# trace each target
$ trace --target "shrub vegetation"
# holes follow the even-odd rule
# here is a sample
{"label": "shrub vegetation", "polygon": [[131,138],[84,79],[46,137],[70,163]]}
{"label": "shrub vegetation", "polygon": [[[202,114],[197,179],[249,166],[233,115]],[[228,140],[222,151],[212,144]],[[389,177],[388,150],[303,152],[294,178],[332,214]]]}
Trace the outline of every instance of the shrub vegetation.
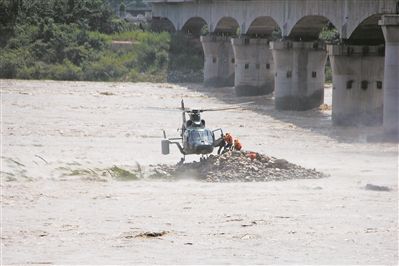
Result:
{"label": "shrub vegetation", "polygon": [[[136,26],[114,16],[107,0],[1,0],[0,5],[0,78],[41,79],[70,80],[113,81],[150,81],[161,82],[169,80],[175,81],[192,81],[190,76],[201,76],[203,62],[202,49],[198,45],[185,46],[193,40],[185,35],[143,31]],[[130,46],[120,49],[113,49],[112,41],[132,41]],[[187,79],[175,77],[187,75]]]}

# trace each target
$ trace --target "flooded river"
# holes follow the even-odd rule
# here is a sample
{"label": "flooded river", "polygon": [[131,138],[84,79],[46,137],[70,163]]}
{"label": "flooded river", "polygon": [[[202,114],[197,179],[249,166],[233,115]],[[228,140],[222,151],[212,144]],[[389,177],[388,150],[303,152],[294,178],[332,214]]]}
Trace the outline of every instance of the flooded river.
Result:
{"label": "flooded river", "polygon": [[[131,83],[71,82],[1,80],[1,139],[1,202],[2,206],[1,235],[2,264],[228,264],[395,264],[398,259],[398,144],[367,141],[374,135],[381,133],[381,128],[336,128],[331,125],[331,110],[314,110],[303,112],[275,111],[272,96],[235,98],[233,88],[205,89],[198,85]],[[181,113],[177,110],[183,97],[188,107],[223,107],[250,101],[255,101],[248,108],[203,114],[210,128],[220,127],[238,137],[246,150],[252,150],[289,161],[328,174],[328,178],[277,182],[243,183],[205,183],[187,179],[174,182],[141,180],[137,181],[120,181],[108,176],[88,178],[90,172],[115,166],[125,169],[134,169],[140,166],[144,172],[153,164],[179,162],[180,156],[176,148],[167,157],[160,154],[160,142],[164,128],[170,137],[178,135],[177,129],[181,126]],[[389,187],[391,191],[365,190],[367,184]],[[325,87],[325,102],[331,105],[331,87]],[[153,236],[145,235],[149,232],[160,234]],[[193,156],[187,160],[199,160]]]}

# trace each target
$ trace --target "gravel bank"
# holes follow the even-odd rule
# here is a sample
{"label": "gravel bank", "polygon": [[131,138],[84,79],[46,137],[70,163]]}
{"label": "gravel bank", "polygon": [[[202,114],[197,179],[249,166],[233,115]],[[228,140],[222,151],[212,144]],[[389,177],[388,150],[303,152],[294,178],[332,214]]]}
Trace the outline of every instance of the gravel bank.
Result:
{"label": "gravel bank", "polygon": [[167,165],[165,164],[153,166],[153,174],[149,177],[156,178],[165,178],[169,179],[182,178],[186,176],[194,177],[197,179],[208,182],[254,182],[281,181],[293,179],[314,179],[326,177],[326,175],[313,169],[307,169],[295,164],[293,164],[284,159],[279,159],[258,153],[241,151],[230,151],[220,155],[211,155],[207,158],[199,162],[195,162],[173,165]]}

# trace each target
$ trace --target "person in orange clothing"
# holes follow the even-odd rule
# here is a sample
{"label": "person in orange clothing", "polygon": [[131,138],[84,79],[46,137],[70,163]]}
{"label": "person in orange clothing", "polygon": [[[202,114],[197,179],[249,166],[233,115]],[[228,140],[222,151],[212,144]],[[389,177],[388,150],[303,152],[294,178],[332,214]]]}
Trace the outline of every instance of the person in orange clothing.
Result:
{"label": "person in orange clothing", "polygon": [[[233,139],[230,133],[225,133],[227,134],[222,135],[222,141],[220,142],[219,147],[218,154],[223,153],[229,149],[231,149],[233,144]],[[223,152],[222,150],[223,147]]]}
{"label": "person in orange clothing", "polygon": [[226,133],[224,137],[224,140],[226,144],[224,148],[224,151],[232,148],[233,144],[233,138],[230,133]]}
{"label": "person in orange clothing", "polygon": [[242,148],[242,146],[239,140],[240,139],[235,139],[234,142],[234,150],[240,151]]}

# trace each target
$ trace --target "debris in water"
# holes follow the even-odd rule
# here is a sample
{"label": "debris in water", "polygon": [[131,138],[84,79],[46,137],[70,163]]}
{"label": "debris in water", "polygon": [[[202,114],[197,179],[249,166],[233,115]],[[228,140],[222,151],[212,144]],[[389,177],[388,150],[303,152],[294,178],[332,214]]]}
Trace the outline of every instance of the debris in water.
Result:
{"label": "debris in water", "polygon": [[139,178],[136,173],[134,173],[124,169],[117,166],[113,166],[113,167],[109,169],[109,174],[110,172],[111,176],[119,180],[136,180]]}
{"label": "debris in water", "polygon": [[161,231],[159,232],[147,232],[141,233],[135,236],[136,237],[140,237],[151,238],[160,237],[165,235],[170,232],[166,231]]}
{"label": "debris in water", "polygon": [[239,237],[237,237],[243,240],[256,239],[260,238],[260,236],[255,234],[245,234]]}
{"label": "debris in water", "polygon": [[244,227],[247,227],[252,226],[258,224],[254,221],[250,222],[252,223],[247,224],[243,224],[240,226]]}
{"label": "debris in water", "polygon": [[114,166],[110,168],[102,169],[95,168],[93,169],[88,168],[86,169],[76,169],[70,170],[66,167],[67,172],[63,175],[70,176],[77,176],[83,179],[93,181],[107,181],[107,176],[114,179],[122,181],[126,181],[137,180],[143,178],[142,167],[137,163],[138,170],[131,169],[127,170],[118,166]]}
{"label": "debris in water", "polygon": [[107,96],[110,96],[115,95],[115,94],[111,92],[106,91],[104,92],[100,92],[99,94]]}
{"label": "debris in water", "polygon": [[391,191],[391,189],[390,188],[386,186],[382,186],[370,184],[367,184],[365,188],[366,190],[379,191]]}
{"label": "debris in water", "polygon": [[37,155],[34,156],[42,160],[47,164],[48,164],[48,161],[44,159],[44,158],[39,155],[35,154]]}
{"label": "debris in water", "polygon": [[328,111],[332,110],[332,106],[327,104],[322,104],[319,106],[319,110],[322,111]]}

